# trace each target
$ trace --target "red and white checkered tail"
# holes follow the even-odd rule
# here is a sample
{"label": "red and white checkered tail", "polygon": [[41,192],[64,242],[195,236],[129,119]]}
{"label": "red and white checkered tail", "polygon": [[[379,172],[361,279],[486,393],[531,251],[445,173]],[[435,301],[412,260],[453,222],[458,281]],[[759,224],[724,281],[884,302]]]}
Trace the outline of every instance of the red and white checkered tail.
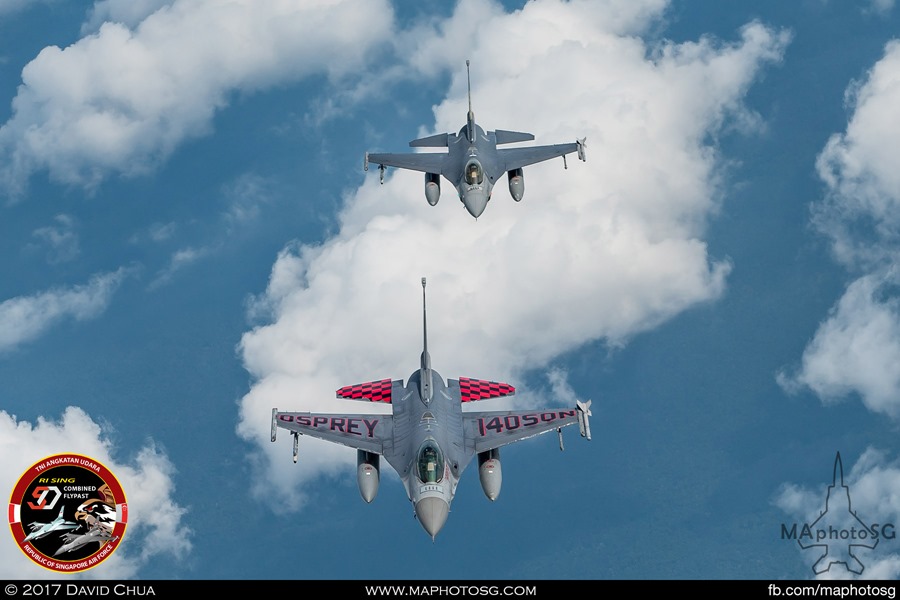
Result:
{"label": "red and white checkered tail", "polygon": [[460,396],[461,402],[467,402],[499,397],[510,396],[515,394],[515,388],[511,385],[506,383],[462,377],[459,378]]}
{"label": "red and white checkered tail", "polygon": [[378,402],[391,403],[392,379],[383,379],[375,381],[368,382],[342,387],[336,391],[336,397],[340,398],[362,400],[374,402]]}

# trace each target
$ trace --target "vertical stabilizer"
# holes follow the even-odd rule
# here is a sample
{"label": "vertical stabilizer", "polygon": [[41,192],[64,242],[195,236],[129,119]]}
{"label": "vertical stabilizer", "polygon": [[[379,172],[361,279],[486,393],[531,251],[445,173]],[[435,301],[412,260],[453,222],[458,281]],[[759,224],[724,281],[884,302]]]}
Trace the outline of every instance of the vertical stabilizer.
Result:
{"label": "vertical stabilizer", "polygon": [[469,107],[467,115],[467,138],[470,143],[474,143],[476,131],[475,127],[474,114],[472,109],[471,92],[471,83],[469,66],[471,61],[466,60],[468,89],[468,105]]}
{"label": "vertical stabilizer", "polygon": [[427,349],[427,324],[426,301],[425,291],[426,283],[426,278],[422,277],[421,281],[423,289],[423,350],[420,361],[420,396],[425,404],[429,404],[432,398],[432,373],[430,356]]}

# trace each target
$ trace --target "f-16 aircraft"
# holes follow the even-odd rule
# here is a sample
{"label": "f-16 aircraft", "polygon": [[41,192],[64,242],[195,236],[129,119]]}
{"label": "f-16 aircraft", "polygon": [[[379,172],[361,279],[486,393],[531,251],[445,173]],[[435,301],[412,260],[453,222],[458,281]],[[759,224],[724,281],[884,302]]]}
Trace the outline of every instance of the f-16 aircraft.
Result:
{"label": "f-16 aircraft", "polygon": [[64,543],[54,554],[54,556],[60,556],[66,553],[77,550],[88,544],[97,543],[101,546],[107,542],[114,539],[110,532],[106,529],[98,526],[94,526],[84,533],[67,533],[62,535],[62,540]]}
{"label": "f-16 aircraft", "polygon": [[368,171],[369,163],[379,165],[381,184],[384,180],[385,167],[391,166],[425,173],[425,196],[430,206],[436,206],[440,197],[440,176],[445,177],[457,190],[460,199],[469,213],[477,219],[483,212],[490,198],[494,184],[506,172],[511,196],[518,202],[524,195],[524,180],[523,167],[562,155],[566,169],[565,155],[575,152],[580,160],[585,161],[585,138],[565,144],[498,149],[498,145],[535,140],[534,134],[505,130],[485,131],[475,123],[471,97],[471,81],[469,75],[469,61],[466,60],[469,107],[466,124],[456,134],[444,133],[413,140],[408,144],[412,147],[447,147],[447,153],[365,153],[364,170]]}
{"label": "f-16 aircraft", "polygon": [[582,437],[590,438],[590,402],[577,401],[574,409],[559,409],[476,412],[463,411],[463,403],[514,395],[515,387],[505,383],[462,377],[445,381],[433,368],[427,346],[427,322],[425,308],[425,280],[423,276],[423,347],[419,369],[413,372],[407,381],[384,379],[342,387],[336,391],[336,397],[389,404],[392,414],[324,414],[304,412],[281,412],[272,408],[271,439],[274,443],[279,426],[293,434],[293,461],[297,463],[299,435],[307,435],[357,449],[357,477],[360,494],[367,504],[373,501],[379,489],[381,456],[398,473],[414,509],[414,515],[433,541],[446,522],[460,477],[471,460],[477,455],[481,486],[488,499],[495,501],[502,487],[499,447],[554,430],[558,431],[560,448],[564,449],[561,428],[577,423]]}
{"label": "f-16 aircraft", "polygon": [[31,532],[25,537],[23,541],[29,541],[42,538],[54,532],[62,532],[74,529],[78,527],[78,523],[66,521],[64,517],[65,506],[62,506],[56,518],[48,523],[42,523],[34,522],[29,525]]}

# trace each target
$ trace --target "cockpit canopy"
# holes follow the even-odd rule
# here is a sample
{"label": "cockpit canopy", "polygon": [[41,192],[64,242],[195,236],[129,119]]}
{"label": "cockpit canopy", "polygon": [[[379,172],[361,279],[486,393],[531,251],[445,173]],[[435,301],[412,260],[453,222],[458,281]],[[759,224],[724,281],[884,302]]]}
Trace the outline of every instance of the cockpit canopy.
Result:
{"label": "cockpit canopy", "polygon": [[444,467],[444,458],[440,448],[434,439],[427,439],[420,447],[418,452],[417,469],[419,480],[424,483],[436,483],[441,481],[443,477]]}
{"label": "cockpit canopy", "polygon": [[475,185],[482,184],[484,176],[483,169],[479,162],[476,160],[472,160],[466,164],[465,171],[465,180],[468,185]]}

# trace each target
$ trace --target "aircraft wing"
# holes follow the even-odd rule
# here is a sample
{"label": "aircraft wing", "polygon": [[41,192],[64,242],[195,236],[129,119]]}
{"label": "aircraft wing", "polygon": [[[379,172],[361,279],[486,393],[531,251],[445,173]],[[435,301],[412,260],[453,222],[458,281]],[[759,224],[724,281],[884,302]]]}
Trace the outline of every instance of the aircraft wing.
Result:
{"label": "aircraft wing", "polygon": [[583,157],[583,146],[577,142],[573,143],[515,148],[506,148],[497,150],[504,171],[508,171],[547,160],[574,152],[579,152],[579,158]]}
{"label": "aircraft wing", "polygon": [[393,432],[393,415],[369,414],[326,414],[303,412],[280,412],[273,408],[271,438],[275,442],[278,427],[301,434],[378,454],[384,454],[385,446],[391,444]]}
{"label": "aircraft wing", "polygon": [[369,163],[381,166],[390,166],[428,173],[442,174],[442,171],[445,160],[449,157],[449,153],[378,153],[366,154],[366,171]]}
{"label": "aircraft wing", "polygon": [[464,426],[467,443],[473,443],[475,452],[483,452],[574,424],[579,424],[583,436],[591,439],[587,418],[590,414],[589,403],[579,404],[576,408],[538,411],[511,411],[463,412]]}

